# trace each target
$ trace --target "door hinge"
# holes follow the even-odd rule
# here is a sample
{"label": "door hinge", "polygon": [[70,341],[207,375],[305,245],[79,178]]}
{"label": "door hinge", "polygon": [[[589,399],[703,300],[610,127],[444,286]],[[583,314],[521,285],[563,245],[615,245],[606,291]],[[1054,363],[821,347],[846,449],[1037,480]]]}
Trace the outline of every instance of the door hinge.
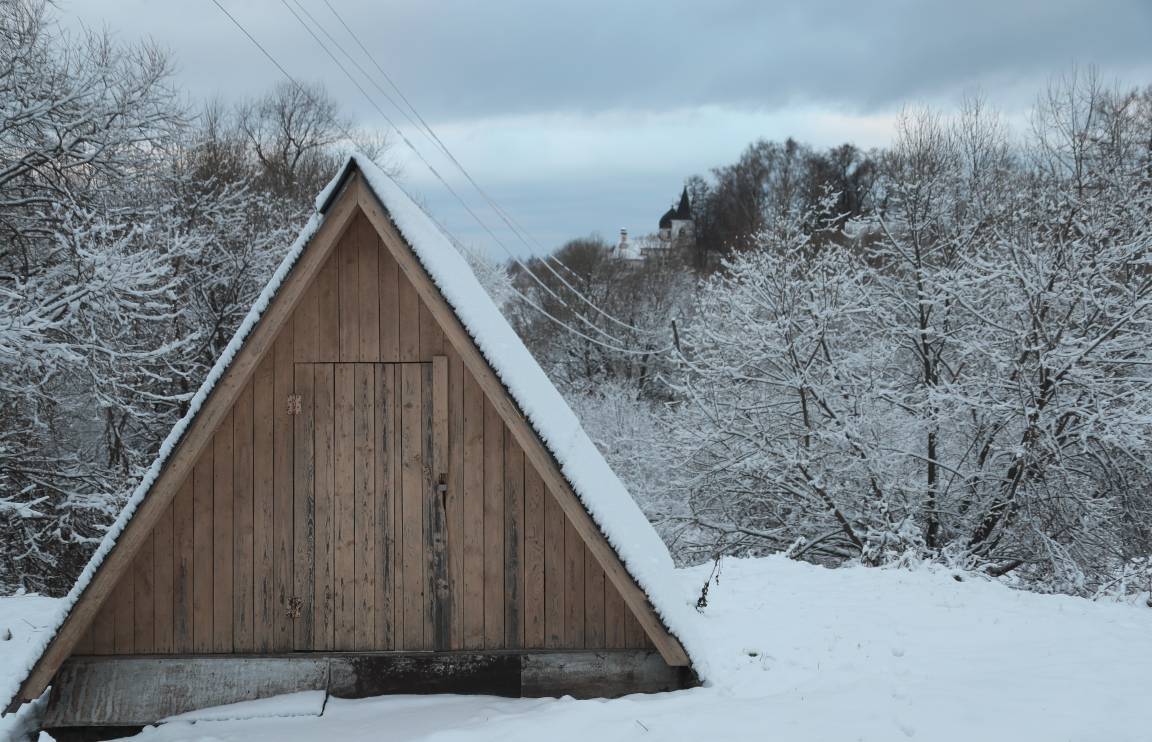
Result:
{"label": "door hinge", "polygon": [[287,396],[287,413],[290,415],[297,415],[301,413],[302,409],[302,399],[300,394],[293,394]]}

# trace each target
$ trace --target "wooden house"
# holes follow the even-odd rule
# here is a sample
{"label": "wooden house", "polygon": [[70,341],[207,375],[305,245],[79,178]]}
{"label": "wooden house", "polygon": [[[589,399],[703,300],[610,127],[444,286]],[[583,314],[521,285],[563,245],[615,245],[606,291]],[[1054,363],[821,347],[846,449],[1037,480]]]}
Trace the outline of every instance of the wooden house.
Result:
{"label": "wooden house", "polygon": [[522,696],[605,696],[681,688],[693,681],[689,657],[668,623],[684,602],[674,593],[668,552],[444,233],[372,162],[353,156],[319,199],[316,213],[224,353],[73,591],[66,612],[8,709],[37,698],[50,686],[45,728],[137,727],[196,708],[314,688],[341,697],[444,691]]}

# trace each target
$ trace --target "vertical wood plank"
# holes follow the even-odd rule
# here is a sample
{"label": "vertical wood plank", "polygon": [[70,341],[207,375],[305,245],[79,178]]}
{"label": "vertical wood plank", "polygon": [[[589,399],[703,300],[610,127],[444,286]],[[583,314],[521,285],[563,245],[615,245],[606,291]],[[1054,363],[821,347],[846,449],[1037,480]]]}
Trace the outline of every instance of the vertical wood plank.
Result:
{"label": "vertical wood plank", "polygon": [[610,649],[623,648],[627,647],[626,624],[626,614],[628,610],[615,586],[608,582],[605,586],[605,603],[604,607],[605,621],[605,633],[604,646]]}
{"label": "vertical wood plank", "polygon": [[277,407],[274,398],[274,348],[257,367],[253,382],[253,563],[253,632],[255,649],[262,652],[272,651],[275,633],[275,535],[274,418]]}
{"label": "vertical wood plank", "polygon": [[571,522],[566,519],[565,526],[565,647],[576,649],[585,647],[585,592],[584,587],[585,546],[579,533]]}
{"label": "vertical wood plank", "polygon": [[293,416],[294,473],[293,486],[293,561],[294,598],[297,602],[298,615],[293,620],[293,647],[298,650],[313,649],[315,534],[314,506],[315,488],[315,364],[299,363],[294,368],[295,392],[300,398],[300,412]]}
{"label": "vertical wood plank", "polygon": [[155,527],[153,537],[153,560],[154,572],[153,576],[154,596],[154,643],[156,652],[162,654],[172,653],[174,649],[174,618],[173,614],[174,594],[174,565],[173,502],[165,510]]}
{"label": "vertical wood plank", "polygon": [[484,647],[484,408],[484,395],[473,376],[465,370],[463,374],[462,394],[463,408],[463,519],[465,526],[463,536],[464,558],[463,589],[464,595],[462,644],[465,649],[478,649]]}
{"label": "vertical wood plank", "polygon": [[236,652],[249,653],[255,650],[253,613],[254,607],[253,577],[254,571],[253,510],[253,389],[250,380],[242,389],[233,407],[233,522],[235,527],[233,542],[233,601],[232,612],[234,648]]}
{"label": "vertical wood plank", "polygon": [[584,569],[585,579],[585,592],[584,596],[585,610],[585,647],[597,649],[605,648],[605,574],[594,556],[589,549],[585,548],[585,565]]}
{"label": "vertical wood plank", "polygon": [[133,652],[139,654],[155,653],[154,635],[155,637],[154,588],[153,580],[154,572],[154,533],[144,540],[134,558],[133,569],[130,575],[132,579],[134,595]]}
{"label": "vertical wood plank", "polygon": [[213,446],[208,445],[194,467],[194,512],[193,595],[192,628],[193,650],[200,653],[211,653],[213,637],[213,549]]}
{"label": "vertical wood plank", "polygon": [[626,646],[629,648],[644,648],[648,644],[646,635],[642,627],[632,611],[626,608],[625,613],[625,630]]}
{"label": "vertical wood plank", "polygon": [[542,478],[531,464],[525,463],[524,554],[523,564],[524,578],[523,604],[524,648],[544,648],[545,641],[545,492]]}
{"label": "vertical wood plank", "polygon": [[451,649],[451,617],[454,612],[450,584],[448,504],[449,476],[448,472],[449,446],[449,364],[446,355],[434,355],[425,393],[425,405],[430,408],[430,429],[425,436],[428,446],[429,479],[426,497],[426,542],[429,553],[428,568],[428,583],[431,632],[431,648],[438,650]]}
{"label": "vertical wood plank", "polygon": [[94,645],[95,617],[77,642],[72,652],[72,656],[84,656],[94,654],[93,649]]}
{"label": "vertical wood plank", "polygon": [[378,256],[380,252],[380,239],[374,228],[367,219],[361,219],[363,230],[358,243],[358,292],[359,324],[359,360],[369,362],[377,362],[381,360],[381,336]]}
{"label": "vertical wood plank", "polygon": [[294,337],[294,360],[299,363],[310,363],[318,361],[319,336],[319,306],[320,286],[318,281],[314,281],[305,292],[294,311],[290,326]]}
{"label": "vertical wood plank", "polygon": [[390,460],[393,472],[393,480],[392,501],[393,505],[391,534],[393,539],[392,565],[393,569],[393,646],[398,650],[404,647],[404,601],[403,594],[405,586],[404,575],[404,503],[403,376],[403,366],[397,364],[393,365],[391,397],[393,405],[393,447],[390,453]]}
{"label": "vertical wood plank", "polygon": [[484,626],[484,648],[503,648],[505,644],[505,604],[504,489],[503,470],[504,426],[503,421],[489,400],[485,396],[484,413]]}
{"label": "vertical wood plank", "polygon": [[395,551],[395,451],[396,447],[395,364],[377,364],[374,368],[375,390],[375,489],[376,523],[375,535],[378,569],[375,585],[375,645],[378,650],[393,649],[395,645],[395,586],[394,573]]}
{"label": "vertical wood plank", "polygon": [[550,648],[566,647],[565,638],[565,536],[567,519],[551,491],[546,489],[545,496],[545,608],[546,646]]}
{"label": "vertical wood plank", "polygon": [[339,250],[334,250],[319,273],[316,279],[318,326],[317,349],[317,360],[325,362],[335,362],[340,360],[340,345],[341,331],[340,327]]}
{"label": "vertical wood plank", "polygon": [[360,238],[363,230],[363,218],[356,218],[341,239],[335,251],[339,262],[339,301],[340,305],[339,320],[340,353],[339,360],[343,362],[352,362],[360,360],[360,313],[358,297],[358,263]]}
{"label": "vertical wood plank", "polygon": [[423,512],[424,479],[423,466],[423,435],[422,370],[419,364],[406,364],[401,367],[401,396],[402,494],[403,505],[402,538],[403,604],[402,649],[419,650],[425,647],[424,625]]}
{"label": "vertical wood plank", "polygon": [[461,649],[463,644],[464,600],[464,547],[463,430],[463,364],[458,354],[449,346],[448,351],[448,383],[447,387],[448,429],[448,486],[446,510],[448,532],[447,537],[450,600],[452,608],[449,628],[451,649]]}
{"label": "vertical wood plank", "polygon": [[380,330],[380,357],[383,362],[394,363],[400,360],[399,348],[400,318],[397,279],[399,268],[391,254],[378,243],[379,302]]}
{"label": "vertical wood plank", "polygon": [[337,364],[334,371],[335,405],[334,436],[334,465],[335,469],[334,506],[335,538],[334,567],[334,633],[333,648],[339,650],[352,650],[355,644],[355,584],[356,570],[355,547],[355,390],[354,367],[349,364]]}
{"label": "vertical wood plank", "polygon": [[[375,610],[377,557],[376,552],[376,514],[375,491],[376,455],[375,451],[376,437],[375,427],[376,415],[375,382],[373,364],[359,363],[354,366],[355,401],[354,424],[355,448],[354,452],[355,526],[356,579],[355,584],[355,647],[364,650],[373,649],[375,634]],[[374,325],[373,336],[378,338],[378,330]],[[375,277],[375,265],[373,265],[373,280]]]}
{"label": "vertical wood plank", "polygon": [[233,531],[234,413],[230,409],[213,438],[213,506],[212,529],[213,558],[212,599],[213,610],[212,651],[218,653],[230,653],[233,648],[233,558],[234,548]]}
{"label": "vertical wood plank", "polygon": [[444,353],[444,337],[439,325],[424,302],[419,300],[419,328],[420,348],[419,352],[421,361],[429,361]]}
{"label": "vertical wood plank", "polygon": [[195,510],[194,481],[194,469],[177,492],[172,504],[173,558],[173,648],[174,652],[187,653],[194,651],[193,629],[194,617],[194,579],[195,551],[194,532]]}
{"label": "vertical wood plank", "polygon": [[504,595],[505,617],[505,647],[510,648],[524,647],[524,628],[523,617],[524,595],[524,453],[510,431],[504,430],[504,511],[505,519],[504,532],[505,554],[504,564],[505,584]]}
{"label": "vertical wood plank", "polygon": [[398,311],[399,317],[399,358],[401,362],[415,362],[420,360],[420,353],[419,332],[420,328],[419,319],[420,301],[415,289],[403,273],[399,271],[397,278]]}
{"label": "vertical wood plank", "polygon": [[134,600],[134,584],[133,573],[130,569],[124,573],[118,583],[111,598],[114,602],[115,606],[114,639],[114,650],[116,655],[132,654],[134,650],[134,619],[135,615]]}
{"label": "vertical wood plank", "polygon": [[315,455],[314,496],[314,542],[315,546],[313,648],[318,651],[333,649],[334,625],[334,543],[335,537],[334,514],[335,462],[334,439],[334,368],[332,364],[317,364],[314,373]]}
{"label": "vertical wood plank", "polygon": [[293,437],[294,417],[288,413],[287,400],[294,392],[293,336],[285,331],[278,337],[273,347],[274,359],[273,430],[274,556],[273,560],[275,601],[273,607],[274,633],[273,648],[280,651],[292,650],[294,642],[293,620],[290,615],[295,589],[293,570],[294,565],[293,522],[295,505],[293,499]]}
{"label": "vertical wood plank", "polygon": [[115,591],[105,600],[97,614],[93,624],[93,638],[92,653],[96,655],[111,655],[115,653],[115,618],[116,610],[115,599],[116,595]]}
{"label": "vertical wood plank", "polygon": [[436,578],[433,572],[433,562],[435,550],[433,527],[435,500],[439,498],[434,493],[433,449],[434,421],[432,398],[432,383],[431,363],[421,363],[419,367],[421,380],[420,413],[421,427],[420,431],[421,467],[420,498],[422,543],[421,548],[421,567],[423,575],[422,628],[425,648],[436,648],[433,621],[434,603],[436,598]]}

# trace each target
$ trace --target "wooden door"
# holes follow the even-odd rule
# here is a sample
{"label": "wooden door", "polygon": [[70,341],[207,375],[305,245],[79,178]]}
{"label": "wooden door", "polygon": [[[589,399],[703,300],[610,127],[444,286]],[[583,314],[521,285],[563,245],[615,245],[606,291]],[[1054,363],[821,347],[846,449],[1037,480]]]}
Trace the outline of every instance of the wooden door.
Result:
{"label": "wooden door", "polygon": [[299,409],[295,431],[295,501],[299,504],[296,523],[297,542],[311,545],[296,550],[297,589],[310,596],[301,601],[301,615],[295,618],[298,650],[339,651],[448,649],[451,599],[447,575],[447,531],[445,509],[447,498],[447,365],[438,357],[434,363],[297,363],[294,370]]}

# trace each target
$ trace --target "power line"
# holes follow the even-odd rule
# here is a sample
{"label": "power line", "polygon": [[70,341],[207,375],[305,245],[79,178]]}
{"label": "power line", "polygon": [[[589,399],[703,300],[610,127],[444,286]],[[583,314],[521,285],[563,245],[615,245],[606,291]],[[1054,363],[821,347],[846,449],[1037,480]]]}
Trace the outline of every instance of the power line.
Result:
{"label": "power line", "polygon": [[[513,286],[509,286],[510,290],[528,305],[559,326],[577,336],[614,352],[633,355],[647,355],[667,352],[668,348],[661,349],[639,350],[611,345],[595,338],[591,337],[549,313]],[[319,104],[309,91],[248,31],[246,27],[217,0],[210,0],[280,72],[292,85],[314,105]],[[387,115],[381,110],[381,114],[390,125],[399,132],[402,138],[431,172],[456,196],[475,218],[475,214],[458,196],[431,165],[407,140]],[[341,132],[349,141],[353,141],[351,134],[345,129]],[[617,340],[600,329],[594,328],[611,339]],[[379,106],[366,94],[372,104],[379,110]],[[353,79],[353,83],[363,92],[363,88]],[[444,232],[449,233],[442,225],[438,225]],[[487,229],[486,225],[477,218],[478,222]],[[573,312],[586,322],[582,315]]]}
{"label": "power line", "polygon": [[[287,0],[280,0],[282,4],[304,28],[341,71],[345,75],[392,128],[404,143],[455,198],[473,218],[516,264],[528,273],[542,288],[573,313],[573,315],[587,326],[615,343],[622,344],[621,340],[596,325],[571,307],[554,291],[537,276],[514,254],[424,156],[404,133],[384,111],[377,102],[363,87],[293,8],[289,5]],[[348,52],[335,42],[336,47],[348,57]],[[296,0],[297,6],[301,4]]]}
{"label": "power line", "polygon": [[[534,248],[545,255],[547,251],[511,215],[483,189],[470,173],[448,148],[362,41],[355,31],[328,0],[323,0],[326,6],[372,64],[411,111],[412,116],[408,115],[383,88],[368,75],[358,63],[353,62],[365,77],[418,129],[447,157],[512,232],[530,250]],[[656,334],[649,330],[637,327],[621,320],[603,310],[571,284],[544,259],[543,264],[561,283],[603,317],[631,331],[646,334]],[[340,46],[320,23],[301,5],[300,0],[294,0],[308,16],[350,60],[352,56]]]}

